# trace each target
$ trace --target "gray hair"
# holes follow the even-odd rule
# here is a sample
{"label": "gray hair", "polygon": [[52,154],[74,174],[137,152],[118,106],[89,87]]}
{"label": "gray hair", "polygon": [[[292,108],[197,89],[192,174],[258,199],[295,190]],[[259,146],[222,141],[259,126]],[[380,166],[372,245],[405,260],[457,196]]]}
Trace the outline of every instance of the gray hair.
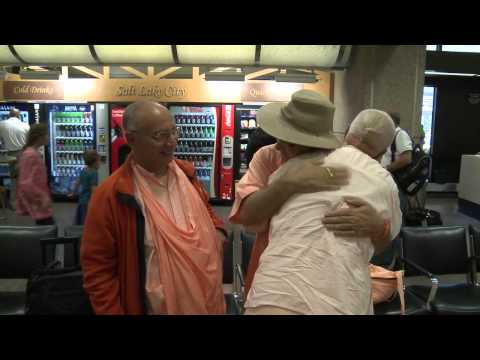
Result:
{"label": "gray hair", "polygon": [[393,142],[396,127],[393,120],[388,113],[375,109],[367,109],[360,112],[351,123],[348,133],[358,138],[359,140],[373,149],[378,153],[385,151]]}

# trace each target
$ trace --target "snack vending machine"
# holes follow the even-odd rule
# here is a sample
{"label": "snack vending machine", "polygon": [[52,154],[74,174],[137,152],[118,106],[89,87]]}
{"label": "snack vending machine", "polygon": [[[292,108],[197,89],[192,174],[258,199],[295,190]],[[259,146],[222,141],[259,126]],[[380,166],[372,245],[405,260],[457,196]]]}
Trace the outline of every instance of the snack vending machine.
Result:
{"label": "snack vending machine", "polygon": [[72,192],[76,180],[85,166],[83,155],[84,151],[90,149],[96,149],[96,136],[95,105],[87,104],[47,104],[47,119],[49,130],[49,150],[46,155],[49,170],[50,186],[54,198],[63,198]]}
{"label": "snack vending machine", "polygon": [[240,180],[242,176],[246,173],[248,166],[246,154],[247,146],[251,135],[257,127],[256,114],[260,106],[237,106],[235,110],[235,117],[236,129],[237,129],[235,137],[238,141],[236,145],[236,154],[239,154],[235,158],[235,180]]}

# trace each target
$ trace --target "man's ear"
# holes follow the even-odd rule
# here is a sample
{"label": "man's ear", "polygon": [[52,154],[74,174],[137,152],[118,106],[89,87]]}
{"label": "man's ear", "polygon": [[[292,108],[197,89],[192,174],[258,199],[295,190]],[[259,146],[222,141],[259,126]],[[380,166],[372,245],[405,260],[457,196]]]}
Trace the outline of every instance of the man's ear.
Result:
{"label": "man's ear", "polygon": [[349,133],[348,132],[344,140],[348,145],[353,145],[351,146],[357,147],[360,145],[361,141],[361,139],[357,136],[353,134]]}
{"label": "man's ear", "polygon": [[126,133],[125,131],[125,137],[127,141],[128,144],[130,145],[134,144],[134,141],[135,137],[133,133],[127,131]]}

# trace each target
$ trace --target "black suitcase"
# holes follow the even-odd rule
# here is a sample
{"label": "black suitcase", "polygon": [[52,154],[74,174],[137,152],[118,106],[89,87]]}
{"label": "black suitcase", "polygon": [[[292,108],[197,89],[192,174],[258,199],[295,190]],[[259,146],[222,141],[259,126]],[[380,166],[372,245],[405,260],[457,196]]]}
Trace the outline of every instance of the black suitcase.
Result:
{"label": "black suitcase", "polygon": [[410,209],[407,213],[405,217],[405,226],[439,226],[443,225],[440,213],[436,211],[427,209],[417,208],[413,208],[415,209]]}
{"label": "black suitcase", "polygon": [[75,257],[75,266],[63,268],[59,261],[54,261],[43,268],[33,273],[27,283],[26,300],[26,315],[63,315],[94,314],[88,296],[83,288],[83,275],[79,264],[78,247],[79,237],[68,238],[46,239],[41,241],[42,247],[43,260],[46,261],[46,249],[47,245],[70,244],[73,246]]}

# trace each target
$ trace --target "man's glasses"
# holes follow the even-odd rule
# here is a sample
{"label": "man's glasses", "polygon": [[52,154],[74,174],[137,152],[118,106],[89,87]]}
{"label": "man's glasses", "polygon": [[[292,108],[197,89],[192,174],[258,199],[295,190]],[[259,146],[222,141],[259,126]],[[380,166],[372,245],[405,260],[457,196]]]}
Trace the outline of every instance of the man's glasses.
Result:
{"label": "man's glasses", "polygon": [[[155,132],[151,135],[149,136],[154,140],[159,142],[163,142],[166,141],[171,137],[177,138],[179,133],[179,127],[175,127],[170,130],[160,130]],[[139,131],[133,130],[128,130],[128,131],[134,133]]]}

